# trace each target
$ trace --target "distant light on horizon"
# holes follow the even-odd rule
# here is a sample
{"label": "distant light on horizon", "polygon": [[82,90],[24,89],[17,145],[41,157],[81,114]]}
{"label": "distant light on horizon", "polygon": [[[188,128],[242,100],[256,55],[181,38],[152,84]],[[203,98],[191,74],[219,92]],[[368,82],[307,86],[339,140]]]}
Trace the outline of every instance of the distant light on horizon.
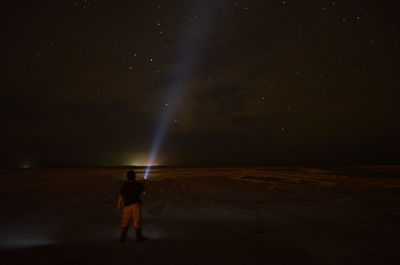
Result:
{"label": "distant light on horizon", "polygon": [[32,163],[30,162],[24,162],[18,167],[26,169],[28,168],[32,168]]}
{"label": "distant light on horizon", "polygon": [[138,155],[134,155],[125,163],[130,166],[143,167],[151,167],[158,166],[161,164],[157,161],[152,161],[152,163],[149,163],[148,156],[149,155],[139,154]]}

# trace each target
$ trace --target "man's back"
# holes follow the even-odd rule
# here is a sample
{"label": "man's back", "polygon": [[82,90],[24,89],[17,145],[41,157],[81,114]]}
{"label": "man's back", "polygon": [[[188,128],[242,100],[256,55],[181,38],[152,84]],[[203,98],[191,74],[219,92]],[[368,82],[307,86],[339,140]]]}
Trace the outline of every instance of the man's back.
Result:
{"label": "man's back", "polygon": [[137,203],[141,203],[141,193],[144,191],[144,187],[142,183],[137,181],[126,181],[128,182],[123,183],[120,190],[120,194],[125,197],[124,198],[124,205],[126,206]]}
{"label": "man's back", "polygon": [[121,242],[125,242],[127,238],[128,229],[130,224],[133,218],[133,225],[135,229],[136,237],[137,241],[141,242],[145,239],[142,234],[141,229],[141,193],[144,191],[144,187],[143,183],[135,181],[136,175],[132,169],[127,172],[127,177],[128,181],[122,184],[120,190],[120,194],[118,197],[117,209],[121,209],[122,205],[122,202],[124,202],[123,213],[121,221],[121,234],[119,240]]}

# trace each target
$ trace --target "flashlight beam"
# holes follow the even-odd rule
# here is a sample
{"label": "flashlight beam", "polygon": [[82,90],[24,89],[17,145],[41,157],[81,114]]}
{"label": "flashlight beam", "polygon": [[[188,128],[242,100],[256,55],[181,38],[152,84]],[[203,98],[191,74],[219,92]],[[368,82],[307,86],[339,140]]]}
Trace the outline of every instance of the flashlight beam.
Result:
{"label": "flashlight beam", "polygon": [[[224,2],[221,0],[215,0],[211,1],[190,1],[192,4],[189,14],[190,22],[186,31],[185,37],[181,41],[178,47],[178,52],[177,61],[180,65],[179,69],[174,76],[178,76],[177,82],[171,85],[163,113],[161,114],[159,126],[156,129],[155,137],[151,149],[150,155],[144,176],[145,181],[149,177],[152,166],[165,139],[171,122],[178,108],[177,99],[184,91],[185,82],[191,81],[192,77],[196,71],[195,68],[199,64],[198,60],[201,59],[200,54],[203,48],[202,46],[207,43],[204,40],[208,37],[211,21],[217,16],[217,12]],[[200,18],[193,23],[192,17]],[[191,33],[196,32],[196,34]]]}

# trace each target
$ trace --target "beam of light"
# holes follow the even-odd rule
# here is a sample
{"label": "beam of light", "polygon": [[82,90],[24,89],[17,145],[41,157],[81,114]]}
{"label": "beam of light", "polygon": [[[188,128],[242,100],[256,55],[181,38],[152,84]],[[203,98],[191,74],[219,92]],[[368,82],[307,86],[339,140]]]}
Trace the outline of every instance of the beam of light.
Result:
{"label": "beam of light", "polygon": [[189,82],[194,74],[204,44],[206,44],[205,40],[203,37],[207,35],[214,17],[216,17],[219,6],[224,2],[220,0],[202,0],[200,1],[190,1],[191,9],[188,15],[190,23],[184,37],[180,42],[178,46],[178,53],[177,60],[181,66],[174,75],[178,77],[178,79],[170,85],[169,91],[163,111],[160,117],[159,125],[156,130],[147,165],[144,176],[144,180],[148,178],[150,172],[168,132],[169,127],[178,107],[177,100],[176,100],[184,91],[185,83]]}
{"label": "beam of light", "polygon": [[0,250],[6,250],[24,248],[28,248],[47,245],[55,244],[56,242],[48,238],[42,237],[28,236],[20,237],[14,234],[2,239],[0,243]]}

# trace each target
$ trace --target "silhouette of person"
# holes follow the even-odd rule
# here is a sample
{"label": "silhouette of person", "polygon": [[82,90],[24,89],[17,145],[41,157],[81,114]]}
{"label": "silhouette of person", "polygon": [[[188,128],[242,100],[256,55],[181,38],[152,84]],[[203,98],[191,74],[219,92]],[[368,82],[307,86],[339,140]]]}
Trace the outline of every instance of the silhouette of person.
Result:
{"label": "silhouette of person", "polygon": [[[119,209],[123,208],[123,212],[121,222],[121,234],[119,238],[120,243],[126,241],[130,223],[133,219],[133,226],[135,230],[136,239],[139,243],[145,239],[142,234],[141,229],[141,206],[142,202],[141,197],[144,191],[144,185],[142,182],[136,181],[136,174],[133,170],[127,171],[127,181],[122,184],[120,189],[120,193],[118,197],[117,208]],[[122,203],[124,205],[122,208]]]}

